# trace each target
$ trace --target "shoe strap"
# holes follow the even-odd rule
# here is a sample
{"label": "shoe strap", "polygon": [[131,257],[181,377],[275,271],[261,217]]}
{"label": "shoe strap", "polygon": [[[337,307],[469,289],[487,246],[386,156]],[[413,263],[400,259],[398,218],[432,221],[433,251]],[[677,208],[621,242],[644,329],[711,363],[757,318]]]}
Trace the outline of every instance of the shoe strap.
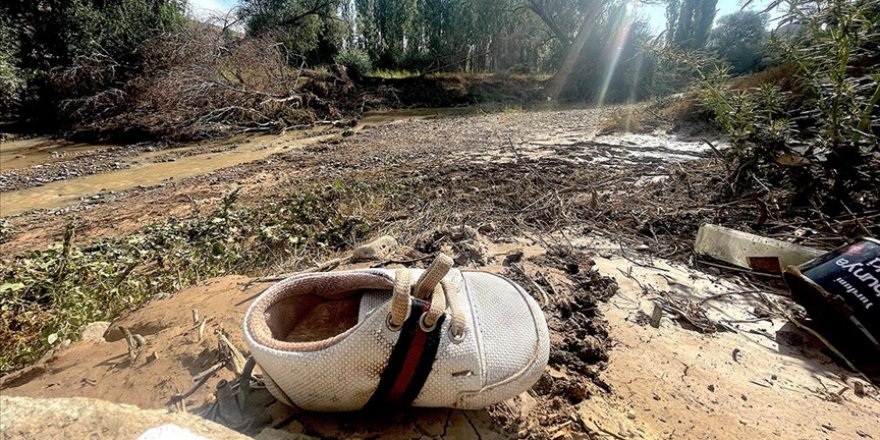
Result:
{"label": "shoe strap", "polygon": [[445,315],[441,314],[433,328],[425,328],[421,321],[431,307],[431,303],[415,298],[411,299],[409,316],[399,330],[399,334],[386,365],[381,373],[378,385],[364,409],[386,412],[389,406],[400,407],[409,406],[418,396],[432,370],[442,336],[442,325]]}
{"label": "shoe strap", "polygon": [[448,306],[452,318],[450,330],[456,340],[460,340],[465,330],[465,320],[463,312],[462,293],[460,286],[455,282],[445,278],[454,263],[450,257],[441,252],[418,279],[413,287],[411,287],[411,273],[407,268],[396,271],[392,299],[392,309],[389,321],[392,328],[399,329],[410,315],[411,311],[411,300],[416,299],[430,302],[430,308],[424,312],[424,325],[429,328],[433,328],[445,313]]}

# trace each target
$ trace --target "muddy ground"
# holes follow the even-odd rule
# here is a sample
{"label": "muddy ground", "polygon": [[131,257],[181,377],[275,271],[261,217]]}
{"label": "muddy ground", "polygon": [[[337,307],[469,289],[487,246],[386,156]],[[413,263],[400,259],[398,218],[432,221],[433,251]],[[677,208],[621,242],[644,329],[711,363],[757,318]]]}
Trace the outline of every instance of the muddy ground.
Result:
{"label": "muddy ground", "polygon": [[[700,139],[676,140],[667,136],[596,136],[608,116],[631,108],[511,111],[461,116],[384,121],[344,133],[343,127],[307,144],[285,136],[250,140],[280,151],[253,162],[237,164],[203,174],[103,192],[69,176],[61,178],[85,193],[65,200],[33,183],[56,176],[59,165],[28,170],[35,179],[9,179],[17,190],[3,192],[4,203],[16,202],[19,213],[6,217],[0,254],[17,255],[57,241],[70,221],[79,223],[77,240],[86,243],[101,237],[125,236],[163,218],[203,216],[230,190],[241,187],[244,203],[254,204],[308,183],[330,185],[338,181],[378,180],[413,184],[435,200],[403,212],[385,213],[382,231],[393,234],[404,245],[403,256],[445,249],[463,265],[501,272],[523,284],[544,306],[553,332],[551,362],[543,378],[530,392],[485,411],[412,410],[380,418],[366,414],[327,415],[292,414],[266,400],[268,419],[238,427],[253,435],[266,426],[317,437],[450,438],[880,438],[878,388],[837,365],[811,335],[788,322],[789,311],[797,309],[777,282],[760,278],[745,278],[696,264],[687,246],[701,221],[750,226],[757,210],[751,201],[717,203],[706,190],[721,168]],[[283,270],[275,266],[260,273],[220,277],[147,304],[114,322],[106,338],[101,332],[58,349],[3,383],[3,394],[46,397],[85,396],[144,406],[204,413],[227,424],[241,424],[240,415],[225,414],[215,389],[235,375],[225,367],[187,398],[171,403],[172,396],[193,386],[193,377],[218,362],[217,330],[222,328],[236,346],[243,347],[239,325],[249,300],[267,285],[251,278]],[[148,346],[131,362],[127,342],[112,330],[122,325],[144,336]],[[783,236],[790,231],[790,222],[771,218],[762,233]],[[798,236],[801,242],[831,247],[810,230]],[[195,148],[193,153],[235,151],[212,143]],[[27,204],[48,200],[58,206],[30,211]],[[522,249],[522,262],[511,265],[508,253]],[[208,322],[203,328],[191,318],[193,308]],[[656,306],[663,310],[661,321],[650,322]],[[95,173],[113,182],[112,171]],[[450,234],[450,226],[468,233]]]}

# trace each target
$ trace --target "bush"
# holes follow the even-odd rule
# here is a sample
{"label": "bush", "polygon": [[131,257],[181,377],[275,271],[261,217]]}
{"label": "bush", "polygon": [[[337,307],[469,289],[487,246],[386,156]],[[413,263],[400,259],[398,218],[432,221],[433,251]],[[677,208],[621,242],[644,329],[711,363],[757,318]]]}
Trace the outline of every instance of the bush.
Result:
{"label": "bush", "polygon": [[367,76],[373,69],[373,65],[367,52],[361,49],[353,48],[347,48],[340,51],[335,58],[335,62],[345,67],[349,73],[358,76]]}
{"label": "bush", "polygon": [[[80,0],[50,1],[9,0],[0,2],[0,100],[5,102],[0,107],[8,107],[10,103],[19,104],[16,116],[21,120],[32,118],[45,130],[47,123],[56,122],[57,106],[62,100],[77,99],[104,91],[112,91],[127,79],[139,72],[142,65],[142,50],[145,42],[160,35],[177,29],[185,23],[182,0]],[[56,83],[50,80],[59,71],[70,71],[71,66],[80,65],[94,66],[98,64],[108,68],[101,75],[93,76],[87,81],[72,82],[64,81],[60,90],[53,87]]]}
{"label": "bush", "polygon": [[880,0],[822,0],[820,9],[811,10],[793,9],[785,19],[793,22],[802,29],[792,38],[772,38],[768,46],[780,54],[783,64],[771,71],[731,83],[729,65],[706,54],[670,50],[657,51],[661,57],[689,66],[699,80],[701,101],[721,129],[730,135],[734,147],[731,187],[735,194],[757,182],[787,182],[794,192],[793,205],[821,206],[828,212],[862,210],[876,199],[877,184],[880,180],[880,165],[876,155],[880,122],[880,74],[875,72],[880,59],[876,49],[880,43],[876,20],[880,13]]}
{"label": "bush", "polygon": [[766,37],[766,16],[755,11],[739,11],[720,18],[719,23],[712,31],[708,46],[709,50],[715,53],[722,59],[728,62],[732,67],[731,73],[736,74],[748,73],[759,69],[761,65]]}
{"label": "bush", "polygon": [[15,61],[15,53],[17,49],[18,43],[15,37],[9,20],[0,17],[0,121],[11,117],[12,113],[14,113],[19,101],[20,94],[25,84],[20,71],[17,67]]}

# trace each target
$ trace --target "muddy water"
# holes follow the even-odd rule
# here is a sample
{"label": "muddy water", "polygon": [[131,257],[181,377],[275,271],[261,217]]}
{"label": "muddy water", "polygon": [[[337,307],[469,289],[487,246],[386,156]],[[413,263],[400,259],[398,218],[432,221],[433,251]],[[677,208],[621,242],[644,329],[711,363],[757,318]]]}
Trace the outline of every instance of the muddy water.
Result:
{"label": "muddy water", "polygon": [[[120,170],[52,182],[41,186],[0,193],[0,217],[9,216],[36,209],[52,209],[74,204],[83,197],[106,191],[123,191],[140,185],[147,186],[158,184],[171,178],[178,179],[195,176],[245,163],[261,160],[280,152],[328,140],[339,136],[339,130],[334,134],[316,134],[326,130],[327,126],[310,130],[295,132],[280,136],[272,135],[249,137],[242,141],[233,139],[211,144],[196,144],[170,149],[142,153],[123,160],[130,166]],[[45,138],[0,143],[0,170],[18,169],[63,160],[63,155],[102,150],[110,147],[57,141]],[[449,108],[445,109],[409,109],[370,113],[360,120],[356,131],[364,127],[439,116],[449,116],[473,114],[480,110],[473,108]],[[228,151],[198,154],[181,157],[172,162],[150,162],[151,159],[170,154],[184,154],[197,148],[207,151],[221,149]]]}
{"label": "muddy water", "polygon": [[[173,162],[164,162],[135,164],[129,168],[111,172],[58,181],[35,187],[0,194],[0,216],[9,216],[35,209],[52,209],[75,203],[82,197],[105,191],[121,191],[140,185],[148,186],[160,183],[171,178],[177,179],[195,176],[244,163],[260,160],[277,153],[330,139],[339,135],[332,134],[301,138],[290,136],[261,136],[250,139],[250,141],[230,150],[217,153],[198,154],[182,157]],[[147,153],[134,159],[134,162],[140,162],[152,154]],[[216,145],[221,146],[232,144],[228,141]]]}
{"label": "muddy water", "polygon": [[100,146],[89,144],[59,141],[44,137],[32,139],[0,142],[0,169],[4,170],[19,169],[41,164],[50,163],[56,161],[63,160],[63,155],[98,151],[110,148],[109,146]]}

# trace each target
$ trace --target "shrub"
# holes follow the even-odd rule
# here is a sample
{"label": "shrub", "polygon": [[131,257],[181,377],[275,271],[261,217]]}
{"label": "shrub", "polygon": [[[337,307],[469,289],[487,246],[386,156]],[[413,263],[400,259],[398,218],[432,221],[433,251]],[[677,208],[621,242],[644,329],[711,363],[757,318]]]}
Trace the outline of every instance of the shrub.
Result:
{"label": "shrub", "polygon": [[345,67],[349,73],[358,76],[366,76],[373,70],[373,66],[369,56],[366,51],[356,48],[347,48],[340,51],[335,58],[335,62]]}
{"label": "shrub", "polygon": [[0,17],[0,121],[11,117],[17,106],[19,101],[20,94],[24,87],[25,83],[20,71],[16,65],[15,54],[17,50],[18,44],[12,29],[12,23],[7,19]]}
{"label": "shrub", "polygon": [[657,51],[661,57],[688,66],[698,79],[702,104],[711,112],[720,128],[731,136],[735,154],[731,180],[735,193],[767,178],[770,183],[788,181],[795,193],[793,204],[823,205],[831,211],[858,210],[870,205],[875,197],[880,171],[876,155],[880,122],[880,77],[875,68],[880,59],[876,49],[880,41],[876,19],[880,14],[880,0],[823,0],[820,8],[804,12],[795,6],[785,20],[795,22],[802,29],[794,38],[773,38],[769,46],[781,55],[782,66],[748,81],[736,81],[731,88],[729,65],[706,54],[663,49]]}

